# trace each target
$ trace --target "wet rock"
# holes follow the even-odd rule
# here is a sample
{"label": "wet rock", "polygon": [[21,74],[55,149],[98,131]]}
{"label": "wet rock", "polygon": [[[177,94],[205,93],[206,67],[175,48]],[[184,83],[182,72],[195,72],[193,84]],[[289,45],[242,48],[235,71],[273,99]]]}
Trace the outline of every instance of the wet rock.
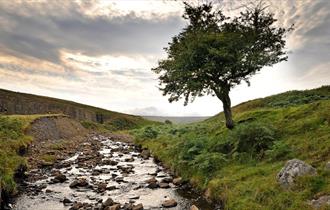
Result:
{"label": "wet rock", "polygon": [[129,199],[139,199],[141,197],[138,195],[132,195],[134,196],[130,196]]}
{"label": "wet rock", "polygon": [[41,166],[41,167],[45,168],[53,166],[55,164],[53,162],[43,161],[42,160],[40,164]]}
{"label": "wet rock", "polygon": [[159,187],[159,185],[156,181],[155,183],[151,183],[146,186],[151,189],[155,189]]}
{"label": "wet rock", "polygon": [[307,175],[315,175],[317,174],[316,169],[311,166],[308,164],[300,160],[296,159],[292,159],[291,161],[290,159],[277,175],[277,180],[281,186],[287,188],[293,185],[296,178],[297,177]]}
{"label": "wet rock", "polygon": [[103,209],[105,210],[119,210],[120,208],[120,204],[114,204],[114,205],[106,207],[106,208]]}
{"label": "wet rock", "polygon": [[170,188],[170,185],[167,183],[162,183],[164,182],[160,183],[159,182],[159,187],[162,188]]}
{"label": "wet rock", "polygon": [[117,182],[123,182],[124,180],[124,178],[122,177],[116,177],[115,180]]}
{"label": "wet rock", "polygon": [[145,181],[147,184],[156,183],[157,181],[158,180],[154,177],[151,178]]}
{"label": "wet rock", "polygon": [[173,179],[173,184],[179,186],[177,185],[181,185],[183,182],[182,178],[180,177]]}
{"label": "wet rock", "polygon": [[59,173],[54,177],[53,181],[55,182],[59,182],[62,183],[66,181],[67,179],[67,178],[64,174],[60,173]]}
{"label": "wet rock", "polygon": [[108,200],[106,200],[102,203],[103,207],[108,207],[114,205],[114,203],[113,199],[109,198],[106,199]]}
{"label": "wet rock", "polygon": [[148,159],[150,156],[150,151],[145,149],[145,151],[144,149],[141,153],[141,157],[144,159]]}
{"label": "wet rock", "polygon": [[122,209],[125,210],[132,210],[133,208],[133,204],[129,203],[126,203],[124,204]]}
{"label": "wet rock", "polygon": [[52,190],[48,189],[45,190],[46,193],[49,193],[54,192]]}
{"label": "wet rock", "polygon": [[324,195],[326,196],[322,196],[317,199],[315,199],[309,202],[310,205],[314,207],[313,208],[317,209],[321,209],[323,206],[326,210],[326,207],[329,207],[330,205],[330,196],[328,195]]}
{"label": "wet rock", "polygon": [[193,205],[190,207],[190,210],[199,210],[199,208],[197,206]]}
{"label": "wet rock", "polygon": [[84,206],[81,202],[77,202],[73,203],[72,207],[69,208],[69,210],[78,210]]}
{"label": "wet rock", "polygon": [[174,207],[177,206],[177,202],[173,199],[168,199],[170,200],[165,200],[162,204],[163,207],[168,208]]}
{"label": "wet rock", "polygon": [[125,158],[125,162],[134,162],[134,158],[132,157],[128,158]]}
{"label": "wet rock", "polygon": [[162,179],[161,182],[166,183],[171,183],[173,180],[174,179],[170,177],[166,177]]}
{"label": "wet rock", "polygon": [[69,199],[65,197],[62,202],[63,202],[64,205],[67,205],[73,202]]}
{"label": "wet rock", "polygon": [[81,178],[77,180],[75,180],[68,186],[71,188],[82,187],[86,187],[90,184],[88,182],[85,178]]}
{"label": "wet rock", "polygon": [[112,186],[108,186],[106,189],[110,191],[113,190],[117,189],[117,187],[113,185]]}
{"label": "wet rock", "polygon": [[102,183],[98,184],[97,188],[97,192],[101,193],[106,191],[107,187],[107,183]]}
{"label": "wet rock", "polygon": [[118,162],[113,160],[107,159],[106,159],[102,161],[102,164],[105,165],[109,165],[114,166],[118,164]]}
{"label": "wet rock", "polygon": [[143,210],[144,208],[142,203],[139,204],[135,205],[134,205],[132,209],[133,210]]}

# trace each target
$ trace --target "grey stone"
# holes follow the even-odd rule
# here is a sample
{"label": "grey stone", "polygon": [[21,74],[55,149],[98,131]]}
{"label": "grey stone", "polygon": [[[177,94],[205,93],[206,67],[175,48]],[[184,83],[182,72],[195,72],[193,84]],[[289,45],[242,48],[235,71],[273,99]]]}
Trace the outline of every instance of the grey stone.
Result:
{"label": "grey stone", "polygon": [[310,205],[314,207],[312,208],[319,209],[323,207],[330,206],[330,196],[328,195],[324,195],[326,196],[322,196],[317,199],[315,199],[309,202]]}
{"label": "grey stone", "polygon": [[316,169],[311,166],[303,161],[296,159],[292,159],[291,161],[290,159],[277,175],[277,180],[281,186],[287,188],[293,185],[297,177],[307,175],[316,175],[317,173]]}

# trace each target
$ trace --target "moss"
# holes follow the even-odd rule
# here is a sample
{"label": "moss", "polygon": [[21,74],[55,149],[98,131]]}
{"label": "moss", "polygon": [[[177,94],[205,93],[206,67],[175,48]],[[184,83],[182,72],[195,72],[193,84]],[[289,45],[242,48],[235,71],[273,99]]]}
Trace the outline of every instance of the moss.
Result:
{"label": "moss", "polygon": [[[226,209],[312,209],[306,202],[320,195],[330,194],[330,174],[324,171],[324,165],[330,158],[330,85],[316,89],[304,91],[292,91],[262,99],[258,99],[241,104],[233,108],[236,127],[231,131],[225,128],[223,113],[202,122],[185,125],[169,125],[149,126],[148,131],[152,131],[158,135],[145,135],[146,128],[132,130],[131,134],[135,136],[137,143],[149,148],[156,156],[173,169],[176,173],[189,180],[199,189],[205,190],[212,199],[224,201]],[[281,189],[276,180],[276,175],[284,165],[286,161],[292,158],[298,158],[311,164],[318,169],[318,175],[314,177],[303,177],[298,180],[295,187],[289,190]]]}

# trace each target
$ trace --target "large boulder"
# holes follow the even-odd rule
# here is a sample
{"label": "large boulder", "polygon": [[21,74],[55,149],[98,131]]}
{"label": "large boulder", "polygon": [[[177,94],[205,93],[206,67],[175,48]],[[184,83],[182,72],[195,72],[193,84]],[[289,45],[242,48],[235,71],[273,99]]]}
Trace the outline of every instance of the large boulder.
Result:
{"label": "large boulder", "polygon": [[303,161],[296,159],[292,159],[291,161],[290,159],[277,175],[277,180],[281,186],[287,188],[293,185],[297,177],[307,175],[316,175],[317,173],[315,168],[308,164]]}

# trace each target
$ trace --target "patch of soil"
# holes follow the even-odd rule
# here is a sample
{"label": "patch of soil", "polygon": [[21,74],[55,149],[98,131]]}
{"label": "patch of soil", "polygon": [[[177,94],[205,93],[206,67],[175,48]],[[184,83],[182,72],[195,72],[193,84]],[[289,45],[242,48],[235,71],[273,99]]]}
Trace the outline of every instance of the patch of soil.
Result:
{"label": "patch of soil", "polygon": [[30,135],[34,137],[34,141],[35,143],[39,141],[64,139],[74,137],[83,134],[87,132],[85,128],[78,122],[68,117],[64,116],[46,116],[48,117],[43,117],[39,118],[32,123],[30,127],[26,130],[27,135]]}

